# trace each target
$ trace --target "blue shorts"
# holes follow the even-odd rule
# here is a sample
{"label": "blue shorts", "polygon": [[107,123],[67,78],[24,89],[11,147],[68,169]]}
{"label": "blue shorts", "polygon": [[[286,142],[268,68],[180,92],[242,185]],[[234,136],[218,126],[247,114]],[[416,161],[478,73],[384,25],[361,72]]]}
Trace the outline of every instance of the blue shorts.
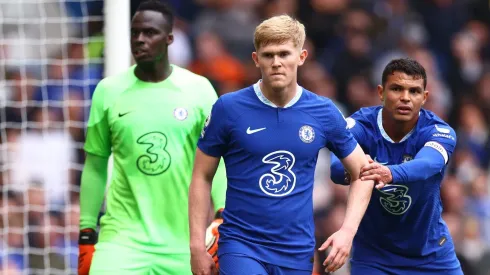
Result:
{"label": "blue shorts", "polygon": [[312,271],[292,269],[262,262],[258,260],[243,254],[231,253],[220,255],[219,260],[219,274],[222,275],[311,275]]}
{"label": "blue shorts", "polygon": [[402,267],[384,266],[374,263],[370,263],[355,261],[351,260],[351,275],[413,275],[434,275],[438,274],[445,275],[464,275],[460,266],[451,268],[446,268],[439,266],[439,268],[435,268],[432,264],[416,266],[406,267]]}

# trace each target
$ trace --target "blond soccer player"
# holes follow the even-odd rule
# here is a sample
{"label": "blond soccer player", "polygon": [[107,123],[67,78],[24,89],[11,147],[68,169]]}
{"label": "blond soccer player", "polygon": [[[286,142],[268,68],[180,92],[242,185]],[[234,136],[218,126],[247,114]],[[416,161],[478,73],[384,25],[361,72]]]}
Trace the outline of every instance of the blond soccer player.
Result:
{"label": "blond soccer player", "polygon": [[322,248],[333,247],[328,257],[328,270],[335,271],[344,264],[350,251],[353,238],[369,202],[374,185],[373,181],[361,182],[359,178],[360,168],[369,163],[363,151],[347,128],[346,121],[332,101],[308,91],[297,84],[297,70],[305,61],[308,54],[303,48],[305,37],[304,25],[292,18],[284,15],[273,17],[264,21],[256,28],[254,39],[255,50],[252,57],[262,76],[258,82],[251,86],[222,96],[214,105],[198,144],[189,196],[192,270],[194,274],[211,274],[217,272],[212,259],[206,252],[205,233],[210,198],[211,182],[221,157],[224,158],[228,181],[223,223],[219,228],[219,244],[218,248],[219,270],[220,275],[261,274],[311,274],[315,247],[312,196],[315,166],[319,150],[328,147],[342,162],[352,179],[345,221],[339,231],[332,235]]}

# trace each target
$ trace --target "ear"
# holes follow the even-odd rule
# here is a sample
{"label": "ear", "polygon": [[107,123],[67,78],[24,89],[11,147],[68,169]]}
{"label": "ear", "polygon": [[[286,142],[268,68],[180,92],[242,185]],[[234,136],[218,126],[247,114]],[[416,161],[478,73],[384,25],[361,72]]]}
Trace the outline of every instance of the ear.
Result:
{"label": "ear", "polygon": [[378,85],[377,88],[378,95],[381,102],[384,102],[384,87],[382,85]]}
{"label": "ear", "polygon": [[167,36],[166,41],[167,45],[171,45],[172,44],[174,40],[174,36],[173,33],[169,33]]}
{"label": "ear", "polygon": [[306,49],[302,49],[300,54],[299,57],[300,60],[299,61],[298,66],[302,66],[306,60],[306,59],[308,55],[308,51]]}
{"label": "ear", "polygon": [[252,52],[252,58],[254,62],[256,67],[258,68],[259,67],[258,56],[257,52]]}
{"label": "ear", "polygon": [[429,95],[429,91],[427,90],[426,89],[423,93],[424,98],[422,102],[422,106],[423,105],[425,104],[427,100]]}

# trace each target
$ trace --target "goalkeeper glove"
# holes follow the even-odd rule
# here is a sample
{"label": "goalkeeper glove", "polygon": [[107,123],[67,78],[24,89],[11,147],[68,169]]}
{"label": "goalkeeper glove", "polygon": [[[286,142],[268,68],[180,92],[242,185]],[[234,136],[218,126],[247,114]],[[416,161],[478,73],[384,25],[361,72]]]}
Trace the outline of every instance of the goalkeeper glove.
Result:
{"label": "goalkeeper glove", "polygon": [[80,231],[79,240],[79,246],[78,269],[78,275],[88,275],[90,270],[93,254],[95,250],[95,245],[97,237],[95,230],[91,229],[84,229]]}
{"label": "goalkeeper glove", "polygon": [[207,229],[206,232],[206,245],[207,251],[212,257],[215,263],[217,268],[219,269],[218,258],[217,253],[218,249],[218,245],[219,235],[218,228],[223,222],[222,214],[223,210],[223,207],[216,212],[214,221],[211,224]]}

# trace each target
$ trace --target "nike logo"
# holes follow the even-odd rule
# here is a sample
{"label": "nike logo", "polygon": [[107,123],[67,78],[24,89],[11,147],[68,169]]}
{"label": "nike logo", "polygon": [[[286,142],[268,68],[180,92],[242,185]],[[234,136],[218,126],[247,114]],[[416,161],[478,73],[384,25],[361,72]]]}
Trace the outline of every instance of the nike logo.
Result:
{"label": "nike logo", "polygon": [[246,131],[246,133],[250,135],[250,134],[254,134],[254,133],[267,129],[264,127],[265,128],[260,128],[252,130],[251,130],[249,126]]}
{"label": "nike logo", "polygon": [[124,113],[119,113],[118,116],[121,117],[122,117],[132,112],[133,111],[129,111]]}
{"label": "nike logo", "polygon": [[380,162],[376,159],[378,158],[376,157],[374,158],[374,162],[378,163],[382,165],[385,165],[389,163],[387,162]]}

